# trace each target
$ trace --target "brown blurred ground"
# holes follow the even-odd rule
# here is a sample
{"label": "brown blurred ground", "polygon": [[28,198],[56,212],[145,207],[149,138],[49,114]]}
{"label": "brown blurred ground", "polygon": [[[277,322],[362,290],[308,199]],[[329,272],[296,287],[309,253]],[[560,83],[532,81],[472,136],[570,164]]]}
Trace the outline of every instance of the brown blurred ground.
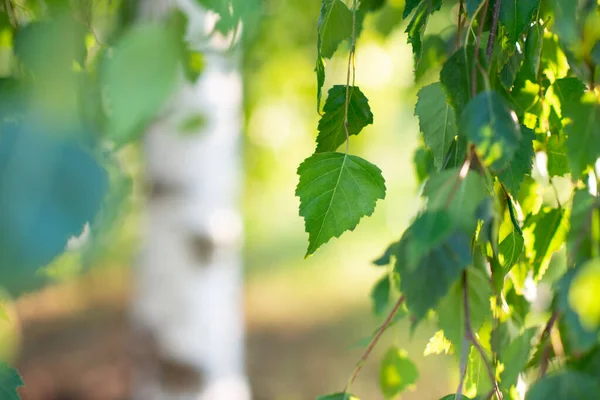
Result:
{"label": "brown blurred ground", "polygon": [[[118,269],[88,275],[78,281],[53,287],[18,300],[17,310],[23,331],[22,348],[18,367],[27,386],[20,391],[24,400],[127,400],[135,355],[145,351],[133,337],[128,321],[127,310],[129,287],[128,270]],[[364,294],[339,289],[321,290],[298,298],[285,284],[272,280],[262,283],[249,283],[246,291],[248,364],[255,400],[295,400],[314,399],[316,395],[342,388],[363,350],[352,347],[353,343],[369,334],[378,322],[370,315]],[[410,343],[406,332],[388,333],[363,370],[353,388],[363,400],[381,399],[377,386],[377,363],[390,340],[406,348],[418,364],[421,374],[418,390],[404,395],[402,399],[436,399],[449,392],[445,358],[420,356],[430,332],[425,329]]]}

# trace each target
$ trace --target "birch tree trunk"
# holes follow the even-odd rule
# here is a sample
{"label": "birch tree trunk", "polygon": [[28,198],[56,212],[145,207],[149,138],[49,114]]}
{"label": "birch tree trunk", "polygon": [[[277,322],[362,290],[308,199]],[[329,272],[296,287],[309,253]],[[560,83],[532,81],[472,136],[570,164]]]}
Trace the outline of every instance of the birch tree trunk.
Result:
{"label": "birch tree trunk", "polygon": [[[145,238],[135,276],[136,290],[133,301],[133,316],[136,327],[151,337],[155,354],[152,362],[141,367],[134,389],[134,398],[142,400],[168,399],[235,400],[250,399],[249,387],[245,373],[242,302],[242,225],[238,206],[241,184],[240,141],[242,122],[242,85],[239,67],[240,53],[228,53],[230,42],[222,38],[206,39],[211,27],[211,18],[192,0],[141,0],[140,14],[143,19],[165,17],[172,7],[177,7],[189,16],[189,42],[201,47],[205,57],[205,69],[196,84],[184,84],[162,117],[145,136],[146,176],[149,189],[144,230]],[[200,115],[206,123],[194,133],[181,133],[179,129],[185,120]]]}

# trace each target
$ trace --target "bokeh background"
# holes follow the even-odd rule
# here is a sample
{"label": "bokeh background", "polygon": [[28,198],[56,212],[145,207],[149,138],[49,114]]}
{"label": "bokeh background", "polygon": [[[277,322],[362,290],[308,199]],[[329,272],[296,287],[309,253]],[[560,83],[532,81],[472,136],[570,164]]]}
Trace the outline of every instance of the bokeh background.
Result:
{"label": "bokeh background", "polygon": [[[369,99],[376,121],[351,141],[350,150],[381,167],[389,190],[385,201],[379,201],[372,217],[362,220],[356,230],[328,243],[309,259],[304,260],[307,238],[294,192],[297,182],[296,167],[313,152],[318,116],[315,107],[316,78],[313,70],[316,53],[316,26],[321,1],[268,0],[256,36],[244,51],[245,127],[243,146],[244,184],[243,194],[245,285],[244,305],[246,322],[247,364],[255,400],[302,400],[343,389],[364,349],[364,341],[383,321],[373,315],[370,294],[372,286],[385,271],[371,264],[393,240],[397,240],[420,206],[419,186],[412,160],[419,141],[418,123],[413,114],[417,88],[413,70],[412,51],[406,41],[403,0],[390,0],[382,10],[368,18],[356,49],[356,82]],[[24,399],[127,399],[137,343],[133,339],[128,317],[132,283],[132,270],[140,244],[144,192],[141,180],[144,159],[139,145],[131,144],[119,151],[123,176],[113,183],[122,189],[115,195],[114,218],[109,233],[100,238],[92,267],[82,270],[81,254],[71,250],[52,262],[58,272],[51,286],[16,298],[4,297],[7,319],[0,319],[0,347],[4,358],[14,361],[25,379]],[[391,342],[405,349],[419,368],[420,378],[415,388],[403,395],[402,399],[435,399],[453,391],[457,381],[456,363],[451,355],[423,356],[425,345],[436,329],[433,323],[424,323],[411,338],[406,320],[390,329],[365,365],[352,390],[363,399],[379,399],[379,360]],[[444,8],[432,17],[428,29],[451,38],[456,9]],[[325,90],[333,84],[345,82],[347,56],[343,50],[329,62]],[[418,86],[437,79],[437,67],[421,79]]]}

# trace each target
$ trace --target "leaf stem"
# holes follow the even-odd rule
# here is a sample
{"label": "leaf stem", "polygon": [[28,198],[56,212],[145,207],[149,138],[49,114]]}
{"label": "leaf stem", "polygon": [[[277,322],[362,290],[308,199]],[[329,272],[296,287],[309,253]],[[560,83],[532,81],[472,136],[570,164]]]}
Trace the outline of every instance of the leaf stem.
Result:
{"label": "leaf stem", "polygon": [[467,273],[465,270],[462,275],[463,291],[463,300],[465,327],[465,339],[471,342],[479,353],[485,366],[494,391],[498,397],[498,399],[502,399],[502,395],[497,383],[495,376],[495,373],[491,364],[486,355],[485,351],[475,336],[472,330],[468,296],[468,290]]}
{"label": "leaf stem", "polygon": [[[349,55],[347,72],[346,89],[345,107],[344,116],[344,125],[346,137],[346,142],[345,151],[347,155],[349,152],[349,127],[348,116],[349,112],[350,90],[350,84],[351,76],[355,76],[354,60],[356,41],[356,20],[357,8],[358,4],[357,0],[353,0],[352,19],[352,29],[350,49]],[[353,80],[354,83],[354,77]]]}
{"label": "leaf stem", "polygon": [[467,364],[467,360],[469,347],[469,343],[465,335],[462,341],[461,357],[460,362],[460,379],[458,387],[456,391],[455,400],[462,400],[462,395],[464,383],[466,376]]}
{"label": "leaf stem", "polygon": [[347,393],[350,387],[360,372],[364,364],[370,355],[375,346],[384,332],[390,324],[394,316],[397,312],[400,307],[405,301],[405,296],[400,296],[400,297],[382,325],[381,326],[371,341],[368,347],[357,364],[353,373],[344,390],[344,393]]}
{"label": "leaf stem", "polygon": [[[554,311],[551,317],[548,321],[540,337],[540,344],[542,344],[544,340],[550,336],[553,327],[559,316],[559,313],[556,311]],[[550,357],[549,353],[550,347],[548,344],[544,349],[542,356],[540,368],[540,378],[544,376],[547,371]]]}

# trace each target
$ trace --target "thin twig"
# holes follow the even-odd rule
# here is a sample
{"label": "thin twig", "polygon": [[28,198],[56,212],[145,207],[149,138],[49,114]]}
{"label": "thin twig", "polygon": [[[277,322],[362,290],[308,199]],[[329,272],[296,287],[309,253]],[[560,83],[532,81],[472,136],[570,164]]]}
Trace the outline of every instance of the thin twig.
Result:
{"label": "thin twig", "polygon": [[404,303],[405,297],[401,296],[396,303],[394,307],[389,314],[384,322],[379,329],[376,334],[370,342],[368,347],[357,364],[357,365],[353,373],[344,390],[346,394],[350,387],[360,372],[364,364],[370,355],[375,346],[384,332],[390,324],[394,316],[402,304]]}
{"label": "thin twig", "polygon": [[354,58],[356,42],[356,24],[357,4],[357,0],[353,0],[352,21],[352,30],[350,50],[348,62],[347,78],[346,85],[345,111],[344,114],[344,125],[346,137],[346,155],[349,151],[349,127],[348,116],[349,112],[350,90],[350,80],[352,75],[353,75],[352,71],[354,70]]}
{"label": "thin twig", "polygon": [[487,17],[487,13],[489,5],[489,0],[485,0],[483,8],[482,20],[479,21],[479,25],[475,43],[474,54],[473,65],[471,73],[471,93],[472,97],[475,97],[477,90],[477,67],[479,56],[479,52],[482,34],[483,34],[483,27],[485,23],[485,18]]}
{"label": "thin twig", "polygon": [[496,0],[494,7],[492,19],[492,24],[486,50],[487,58],[488,63],[490,63],[496,38],[499,19],[500,13],[501,4],[502,0]]}
{"label": "thin twig", "polygon": [[[550,318],[547,323],[540,337],[540,344],[543,344],[544,340],[546,340],[550,335],[554,325],[557,320],[559,316],[559,312],[555,311]],[[542,357],[540,369],[540,378],[546,374],[549,363],[550,355],[549,353],[550,351],[550,346],[548,345],[544,347],[544,351]]]}
{"label": "thin twig", "polygon": [[494,370],[490,362],[487,358],[485,351],[475,336],[472,330],[470,315],[468,295],[468,290],[467,273],[465,270],[462,277],[463,289],[463,300],[465,327],[465,338],[470,341],[479,353],[482,359],[494,390],[499,399],[502,399],[502,395],[497,383]]}

